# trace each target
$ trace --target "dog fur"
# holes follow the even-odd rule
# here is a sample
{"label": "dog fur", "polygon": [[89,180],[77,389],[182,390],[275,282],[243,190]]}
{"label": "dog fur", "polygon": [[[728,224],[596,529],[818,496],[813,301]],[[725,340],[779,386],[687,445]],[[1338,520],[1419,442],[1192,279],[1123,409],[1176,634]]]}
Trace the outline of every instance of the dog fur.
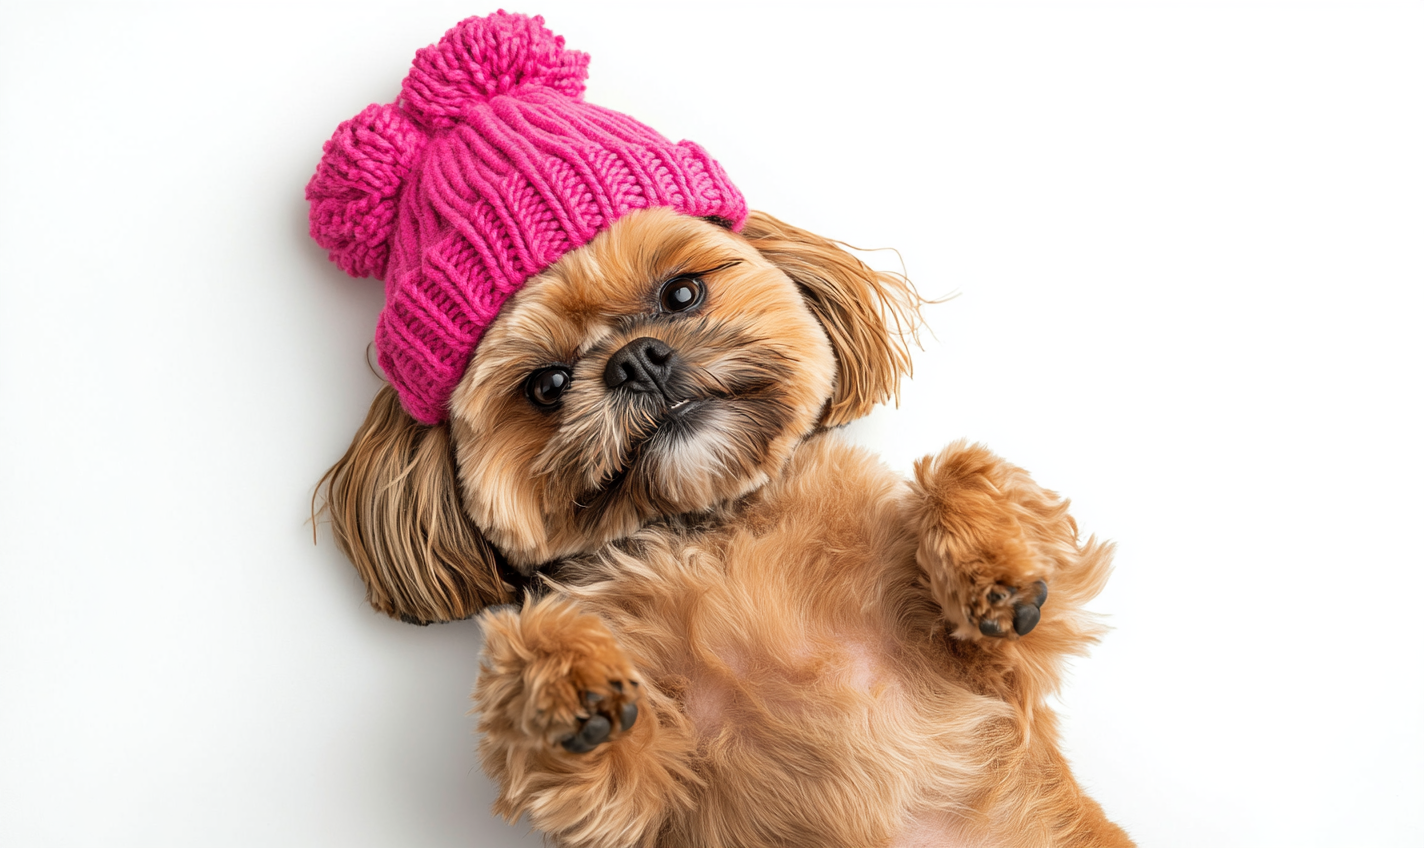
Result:
{"label": "dog fur", "polygon": [[[1080,537],[1065,502],[983,447],[958,442],[919,462],[908,482],[833,431],[897,394],[920,301],[900,277],[873,271],[833,242],[755,212],[740,233],[662,208],[628,214],[524,286],[491,324],[451,402],[450,423],[426,428],[405,414],[390,387],[382,389],[351,447],[322,480],[336,540],[360,571],[376,609],[419,624],[481,615],[486,642],[475,697],[484,770],[500,785],[495,811],[511,820],[523,815],[561,846],[598,846],[1128,846],[1129,839],[1077,785],[1059,748],[1056,718],[1045,702],[1060,682],[1063,660],[1097,640],[1100,629],[1082,609],[1108,578],[1110,546]],[[563,367],[571,379],[556,405],[540,407],[525,390],[531,373]],[[700,286],[700,299],[685,312],[666,309],[659,293],[672,284]],[[623,385],[610,360],[626,349],[652,370]]]}

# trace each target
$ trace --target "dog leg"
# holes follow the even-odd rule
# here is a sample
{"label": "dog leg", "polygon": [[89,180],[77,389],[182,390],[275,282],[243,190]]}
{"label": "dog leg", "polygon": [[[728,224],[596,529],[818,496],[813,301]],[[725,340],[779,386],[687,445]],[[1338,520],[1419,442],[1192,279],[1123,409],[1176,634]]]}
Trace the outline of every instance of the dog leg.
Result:
{"label": "dog leg", "polygon": [[1029,708],[1056,689],[1063,657],[1084,651],[1102,630],[1081,608],[1103,586],[1109,571],[1110,547],[1091,539],[1079,545],[1077,528],[1066,501],[1035,483],[1025,471],[1000,459],[982,446],[958,442],[916,463],[913,506],[920,536],[917,560],[956,640],[969,644],[960,649],[984,678],[984,687]]}
{"label": "dog leg", "polygon": [[689,803],[687,786],[697,780],[686,767],[688,745],[674,722],[659,721],[667,700],[645,684],[600,617],[584,611],[570,599],[555,595],[529,604],[521,611],[501,607],[484,613],[485,647],[474,699],[480,716],[480,754],[486,771],[501,787],[494,810],[511,821],[526,814],[533,825],[566,846],[617,846],[652,845],[671,807]]}
{"label": "dog leg", "polygon": [[1078,786],[1057,746],[1056,720],[1043,701],[1058,688],[1064,659],[1096,641],[1102,629],[1081,606],[1100,591],[1109,573],[1110,547],[1090,539],[1081,545],[1066,501],[1037,485],[1023,470],[1004,461],[981,446],[960,442],[916,463],[912,510],[920,535],[916,558],[952,632],[948,647],[967,686],[1001,698],[1016,708],[1020,744],[1000,753],[996,781],[983,800],[994,834],[1023,831],[1023,822],[1036,822],[1041,828],[1004,844],[1054,846],[1058,848],[1130,848],[1133,843]]}

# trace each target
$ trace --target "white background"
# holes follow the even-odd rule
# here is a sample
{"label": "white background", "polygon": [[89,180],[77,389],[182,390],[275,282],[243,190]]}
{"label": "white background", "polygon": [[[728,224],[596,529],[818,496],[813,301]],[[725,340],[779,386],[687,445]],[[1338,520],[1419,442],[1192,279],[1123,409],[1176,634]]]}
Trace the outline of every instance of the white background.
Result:
{"label": "white background", "polygon": [[[627,4],[546,0],[533,9],[593,59],[588,97],[709,148],[757,208],[859,246],[894,246],[924,294],[960,296],[928,311],[933,331],[900,404],[851,428],[898,468],[962,435],[986,442],[1074,500],[1082,526],[1119,542],[1116,576],[1095,605],[1116,628],[1090,659],[1078,662],[1063,696],[1066,746],[1082,782],[1144,846],[1424,846],[1424,638],[1421,634],[1421,311],[1424,275],[1424,5],[1343,3]],[[392,2],[381,4],[0,6],[0,843],[13,846],[536,846],[540,838],[492,819],[467,711],[480,637],[475,622],[419,629],[377,617],[325,530],[314,547],[306,515],[314,481],[342,453],[378,384],[363,362],[382,296],[377,282],[345,278],[308,239],[302,190],[333,128],[371,102],[392,100],[414,51],[484,6]]]}

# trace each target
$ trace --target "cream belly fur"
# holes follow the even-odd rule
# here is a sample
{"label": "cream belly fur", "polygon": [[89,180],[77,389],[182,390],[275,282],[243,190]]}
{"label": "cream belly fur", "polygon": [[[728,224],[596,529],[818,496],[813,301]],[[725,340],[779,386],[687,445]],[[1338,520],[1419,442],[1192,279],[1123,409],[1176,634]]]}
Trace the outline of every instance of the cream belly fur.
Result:
{"label": "cream belly fur", "polygon": [[[585,575],[566,571],[570,595],[605,618],[648,684],[676,699],[695,732],[697,750],[691,762],[719,803],[695,803],[692,809],[717,809],[722,821],[693,824],[693,832],[724,826],[728,810],[741,810],[774,841],[776,833],[815,833],[817,822],[857,817],[879,845],[965,845],[953,811],[966,801],[958,791],[994,756],[984,742],[1000,737],[981,725],[1011,715],[1006,705],[974,694],[953,680],[937,609],[929,600],[914,559],[916,535],[909,526],[907,485],[876,459],[831,433],[815,436],[797,450],[782,477],[756,494],[729,525],[681,536],[676,548],[661,534],[637,542],[637,568],[619,556],[591,562]],[[787,822],[768,821],[769,810],[791,813]]]}

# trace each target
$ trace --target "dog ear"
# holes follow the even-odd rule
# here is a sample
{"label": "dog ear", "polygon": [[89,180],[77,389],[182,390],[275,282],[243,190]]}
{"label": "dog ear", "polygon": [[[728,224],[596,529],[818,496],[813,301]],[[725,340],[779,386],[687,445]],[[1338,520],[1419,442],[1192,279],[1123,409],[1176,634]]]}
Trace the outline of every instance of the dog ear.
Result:
{"label": "dog ear", "polygon": [[465,619],[489,605],[512,601],[513,589],[500,578],[499,556],[463,510],[447,425],[426,426],[416,421],[402,408],[395,390],[387,385],[376,394],[367,417],[344,456],[321,478],[316,494],[323,494],[337,545],[355,565],[367,587],[367,599],[373,607],[395,618],[418,624]]}
{"label": "dog ear", "polygon": [[837,384],[821,424],[826,427],[838,426],[867,414],[875,404],[898,396],[900,378],[912,372],[906,339],[915,340],[923,301],[904,277],[871,269],[837,243],[784,223],[766,213],[752,211],[740,233],[764,256],[783,270],[801,288],[810,308],[826,330],[838,361]]}

